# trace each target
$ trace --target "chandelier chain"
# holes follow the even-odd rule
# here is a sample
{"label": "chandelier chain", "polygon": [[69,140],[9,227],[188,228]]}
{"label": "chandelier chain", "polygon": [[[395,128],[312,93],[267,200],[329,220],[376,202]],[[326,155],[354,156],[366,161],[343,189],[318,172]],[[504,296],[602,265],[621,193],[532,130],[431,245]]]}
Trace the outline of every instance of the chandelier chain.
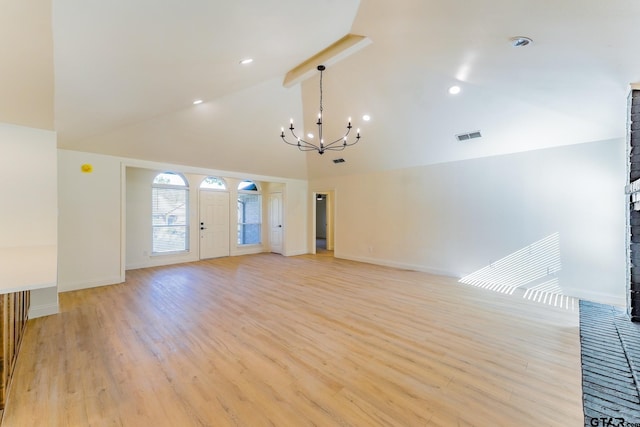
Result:
{"label": "chandelier chain", "polygon": [[320,87],[320,97],[319,101],[320,106],[319,111],[322,118],[323,108],[323,71],[325,70],[320,70],[319,89]]}

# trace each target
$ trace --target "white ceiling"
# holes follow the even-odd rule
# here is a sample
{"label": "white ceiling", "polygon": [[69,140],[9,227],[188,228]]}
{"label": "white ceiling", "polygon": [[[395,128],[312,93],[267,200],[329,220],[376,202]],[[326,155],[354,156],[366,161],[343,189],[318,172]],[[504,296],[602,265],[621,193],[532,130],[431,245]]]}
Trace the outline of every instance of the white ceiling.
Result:
{"label": "white ceiling", "polygon": [[[636,0],[466,0],[259,0],[188,0],[172,2],[116,0],[102,1],[53,0],[53,31],[55,78],[55,123],[60,147],[211,168],[283,177],[306,178],[416,166],[625,136],[626,97],[630,83],[640,81],[640,56],[638,52],[640,5]],[[291,116],[312,131],[318,108],[318,76],[287,90],[281,85],[287,71],[350,32],[368,36],[374,43],[327,69],[325,76],[325,134],[339,135],[348,115],[363,129],[361,143],[340,153],[304,154],[282,143],[277,134]],[[484,138],[465,143],[456,142],[454,134],[481,129]],[[521,35],[532,37],[534,44],[516,50],[508,39]],[[446,92],[451,84],[461,85],[462,92],[454,97]],[[239,60],[251,56],[255,63],[241,67]],[[358,120],[366,112],[373,117],[368,124]],[[345,157],[345,164],[333,165],[332,158]],[[191,102],[200,97],[206,102],[195,107]]]}

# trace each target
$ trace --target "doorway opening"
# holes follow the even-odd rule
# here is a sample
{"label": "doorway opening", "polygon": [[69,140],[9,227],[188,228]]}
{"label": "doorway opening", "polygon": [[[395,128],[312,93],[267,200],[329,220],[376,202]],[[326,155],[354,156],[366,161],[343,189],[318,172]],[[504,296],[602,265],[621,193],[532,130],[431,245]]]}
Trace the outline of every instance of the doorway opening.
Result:
{"label": "doorway opening", "polygon": [[330,191],[328,192],[317,192],[313,194],[314,200],[314,213],[313,240],[314,242],[313,253],[322,254],[333,255],[334,247],[334,193]]}

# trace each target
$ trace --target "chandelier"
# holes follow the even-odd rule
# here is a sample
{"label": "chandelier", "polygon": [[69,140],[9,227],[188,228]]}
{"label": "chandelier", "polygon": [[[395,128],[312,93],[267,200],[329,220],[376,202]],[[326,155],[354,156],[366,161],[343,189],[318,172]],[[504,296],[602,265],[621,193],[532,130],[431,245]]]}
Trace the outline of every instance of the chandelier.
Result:
{"label": "chandelier", "polygon": [[291,119],[289,129],[293,137],[295,142],[291,142],[286,139],[284,127],[281,130],[281,138],[286,144],[298,147],[299,151],[316,151],[322,155],[326,151],[341,151],[348,147],[356,144],[360,138],[360,129],[356,129],[356,135],[355,139],[349,143],[348,136],[352,129],[351,118],[349,118],[345,134],[339,138],[329,143],[325,143],[323,136],[323,71],[327,68],[323,65],[319,65],[317,69],[320,73],[320,105],[317,123],[318,129],[318,144],[306,140],[296,135],[293,123],[293,119]]}

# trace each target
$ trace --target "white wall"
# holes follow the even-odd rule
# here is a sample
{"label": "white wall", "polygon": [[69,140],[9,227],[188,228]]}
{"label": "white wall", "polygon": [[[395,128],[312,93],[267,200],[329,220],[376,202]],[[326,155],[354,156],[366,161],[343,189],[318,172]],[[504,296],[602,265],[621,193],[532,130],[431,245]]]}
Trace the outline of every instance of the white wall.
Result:
{"label": "white wall", "polygon": [[0,228],[0,247],[55,245],[57,241],[57,192],[56,169],[56,132],[0,123],[0,173],[3,179],[0,194],[2,205],[0,212],[0,222],[5,225]]}
{"label": "white wall", "polygon": [[283,214],[284,226],[284,255],[289,256],[304,254],[308,253],[308,216],[308,209],[307,202],[309,193],[308,188],[308,183],[305,181],[287,181],[284,196],[284,210]]}
{"label": "white wall", "polygon": [[336,191],[335,256],[462,277],[554,233],[559,233],[562,269],[558,274],[559,283],[566,294],[598,301],[623,304],[625,300],[625,156],[624,139],[555,148],[385,172],[321,179],[310,182],[310,191],[324,191],[330,188]]}
{"label": "white wall", "polygon": [[[115,157],[63,150],[58,150],[59,216],[59,292],[122,282],[121,253],[121,229],[123,225],[121,219],[121,160]],[[94,168],[92,173],[83,173],[80,168],[84,164],[91,164]]]}
{"label": "white wall", "polygon": [[[0,211],[0,222],[5,225],[0,228],[0,247],[5,248],[27,246],[56,246],[58,241],[57,222],[58,215],[57,191],[56,132],[0,123],[0,174],[3,184],[0,188],[0,198],[3,207]],[[53,287],[31,291],[31,306],[29,316],[31,318],[58,313],[57,287]]]}
{"label": "white wall", "polygon": [[[65,291],[117,283],[124,280],[125,268],[138,268],[198,260],[199,231],[197,226],[191,228],[191,250],[184,254],[151,257],[150,195],[152,178],[159,172],[170,170],[181,173],[189,180],[191,216],[192,224],[198,224],[198,189],[201,182],[208,174],[225,178],[230,189],[231,201],[235,200],[237,184],[243,179],[252,179],[259,183],[264,195],[271,190],[284,192],[284,206],[285,230],[284,255],[295,255],[306,252],[307,242],[307,227],[306,205],[307,185],[305,181],[196,168],[182,165],[164,164],[68,150],[58,150],[60,196],[60,216],[59,291]],[[236,229],[233,225],[238,218],[234,203],[230,210],[232,225],[230,229],[231,255],[238,255],[261,252],[267,249],[266,218],[263,227],[264,245],[238,247],[236,243]],[[80,167],[86,163],[93,165],[93,172],[89,174],[82,173]]]}

